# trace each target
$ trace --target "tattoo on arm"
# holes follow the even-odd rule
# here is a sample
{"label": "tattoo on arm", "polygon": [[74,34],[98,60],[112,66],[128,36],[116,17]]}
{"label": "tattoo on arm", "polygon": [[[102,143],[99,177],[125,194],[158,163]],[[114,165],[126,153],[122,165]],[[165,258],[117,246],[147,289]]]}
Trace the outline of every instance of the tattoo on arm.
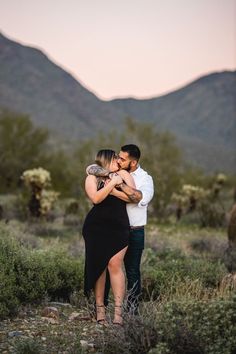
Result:
{"label": "tattoo on arm", "polygon": [[94,165],[89,166],[86,171],[88,173],[86,174],[93,175],[99,177],[107,176],[109,175],[109,171],[100,166],[94,164]]}
{"label": "tattoo on arm", "polygon": [[128,195],[128,196],[131,202],[135,203],[139,203],[139,202],[142,198],[142,193],[139,191],[137,190],[132,193],[134,194]]}
{"label": "tattoo on arm", "polygon": [[122,191],[128,196],[129,200],[133,203],[139,203],[139,202],[142,198],[142,192],[136,189],[126,185],[127,184],[122,183],[121,186],[120,185]]}

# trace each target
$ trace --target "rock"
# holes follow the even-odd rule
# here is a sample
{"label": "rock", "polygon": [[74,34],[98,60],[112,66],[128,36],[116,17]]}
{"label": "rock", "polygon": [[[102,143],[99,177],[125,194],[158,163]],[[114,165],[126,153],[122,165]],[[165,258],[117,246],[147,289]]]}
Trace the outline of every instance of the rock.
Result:
{"label": "rock", "polygon": [[85,321],[89,321],[92,319],[90,318],[92,317],[83,315],[80,313],[76,312],[72,312],[69,317],[68,319],[69,321],[78,320]]}
{"label": "rock", "polygon": [[69,308],[67,307],[71,308],[72,306],[72,305],[68,303],[54,302],[52,302],[48,303],[52,306],[66,307]]}
{"label": "rock", "polygon": [[94,348],[94,344],[92,343],[87,342],[89,341],[84,340],[80,340],[80,344],[83,349]]}
{"label": "rock", "polygon": [[69,317],[68,320],[71,321],[76,320],[80,318],[80,313],[76,312],[72,312]]}
{"label": "rock", "polygon": [[18,316],[21,320],[22,319],[26,317],[27,315],[28,314],[24,311],[19,311]]}
{"label": "rock", "polygon": [[24,335],[23,334],[23,332],[19,331],[12,331],[8,333],[8,337],[13,338],[11,337],[16,337]]}
{"label": "rock", "polygon": [[59,320],[54,318],[46,317],[42,317],[42,319],[47,321],[48,323],[53,324],[59,324]]}
{"label": "rock", "polygon": [[59,318],[59,312],[57,308],[55,307],[45,307],[42,311],[41,315],[43,316],[41,317],[46,317],[58,320]]}

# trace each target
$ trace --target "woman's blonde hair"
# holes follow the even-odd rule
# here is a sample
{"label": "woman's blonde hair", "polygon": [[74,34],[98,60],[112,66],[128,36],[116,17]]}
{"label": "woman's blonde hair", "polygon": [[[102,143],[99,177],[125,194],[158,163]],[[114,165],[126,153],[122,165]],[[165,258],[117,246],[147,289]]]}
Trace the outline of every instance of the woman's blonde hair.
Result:
{"label": "woman's blonde hair", "polygon": [[109,168],[110,164],[112,161],[116,156],[116,155],[115,151],[108,149],[103,149],[99,151],[98,152],[95,159],[95,163],[100,166],[107,169]]}

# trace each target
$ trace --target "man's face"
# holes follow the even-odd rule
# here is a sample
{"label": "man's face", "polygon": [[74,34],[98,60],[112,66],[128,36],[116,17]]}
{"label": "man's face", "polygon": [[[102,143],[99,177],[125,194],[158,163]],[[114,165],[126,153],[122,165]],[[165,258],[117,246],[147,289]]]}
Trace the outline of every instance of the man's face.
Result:
{"label": "man's face", "polygon": [[137,164],[137,161],[130,158],[128,153],[126,152],[120,151],[119,153],[118,160],[118,164],[122,170],[123,169],[129,171],[131,171],[136,168]]}

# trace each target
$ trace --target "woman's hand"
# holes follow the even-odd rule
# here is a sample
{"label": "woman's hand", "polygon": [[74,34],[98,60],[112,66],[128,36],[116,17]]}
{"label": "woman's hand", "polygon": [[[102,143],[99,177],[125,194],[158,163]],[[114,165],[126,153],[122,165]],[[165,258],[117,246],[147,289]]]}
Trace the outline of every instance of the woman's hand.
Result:
{"label": "woman's hand", "polygon": [[117,174],[113,174],[111,177],[111,181],[114,185],[115,186],[120,184],[123,183],[123,179]]}
{"label": "woman's hand", "polygon": [[126,184],[131,187],[136,188],[135,183],[133,177],[128,171],[124,170],[120,170],[116,173],[120,175],[125,183]]}

